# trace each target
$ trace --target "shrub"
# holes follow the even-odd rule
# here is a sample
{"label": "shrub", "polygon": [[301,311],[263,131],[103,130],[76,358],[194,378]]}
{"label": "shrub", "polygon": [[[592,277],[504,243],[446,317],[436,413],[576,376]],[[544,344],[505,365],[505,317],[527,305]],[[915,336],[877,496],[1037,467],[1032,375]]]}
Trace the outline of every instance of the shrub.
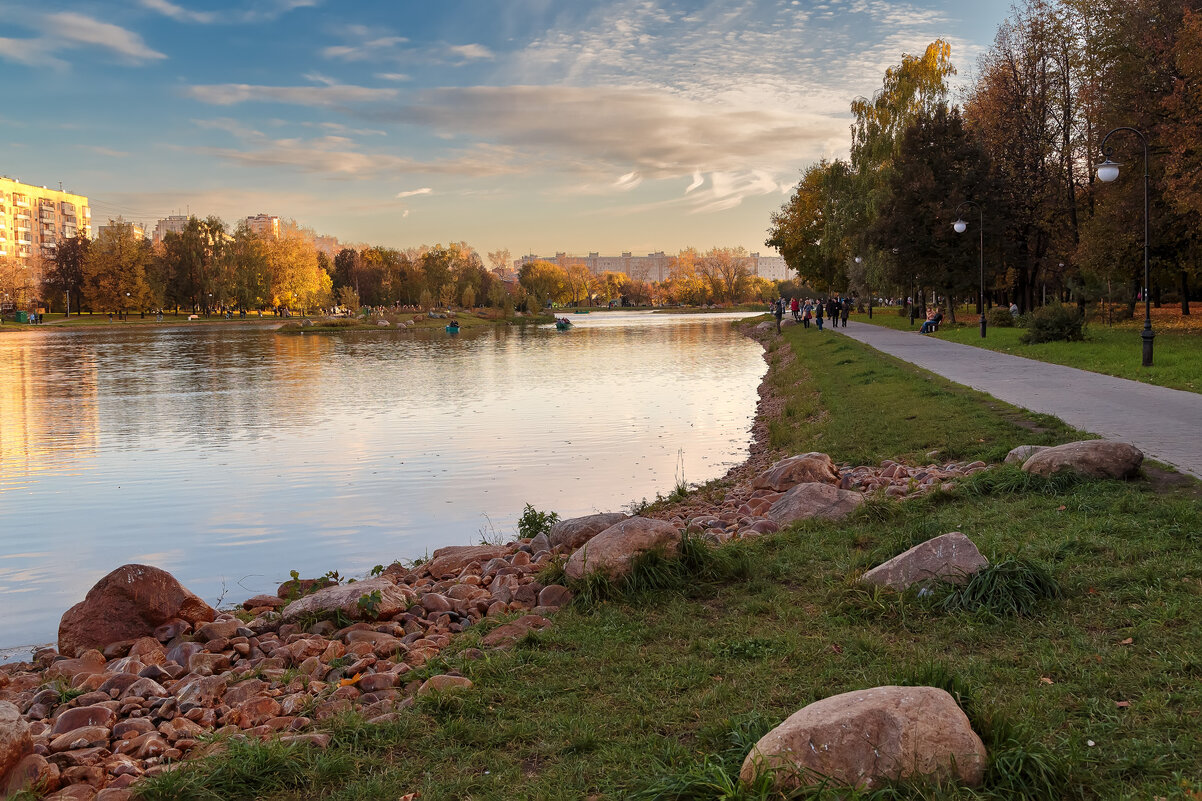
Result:
{"label": "shrub", "polygon": [[519,537],[523,539],[536,537],[540,534],[549,534],[552,527],[560,519],[556,512],[541,512],[533,508],[531,504],[526,504],[522,514],[518,521]]}
{"label": "shrub", "polygon": [[1084,316],[1075,308],[1057,304],[1043,307],[1029,315],[1026,333],[1022,336],[1020,341],[1025,344],[1035,344],[1056,341],[1080,341],[1084,339]]}
{"label": "shrub", "polygon": [[982,611],[997,616],[1009,615],[1026,616],[1035,614],[1041,601],[1062,598],[1061,589],[1052,574],[1045,566],[1027,559],[1011,557],[990,565],[973,574],[964,585],[944,584],[937,591],[936,606],[948,612],[960,610],[972,612]]}
{"label": "shrub", "polygon": [[986,314],[986,318],[989,325],[993,327],[1015,327],[1015,317],[1012,315],[1007,307],[999,306],[988,310]]}

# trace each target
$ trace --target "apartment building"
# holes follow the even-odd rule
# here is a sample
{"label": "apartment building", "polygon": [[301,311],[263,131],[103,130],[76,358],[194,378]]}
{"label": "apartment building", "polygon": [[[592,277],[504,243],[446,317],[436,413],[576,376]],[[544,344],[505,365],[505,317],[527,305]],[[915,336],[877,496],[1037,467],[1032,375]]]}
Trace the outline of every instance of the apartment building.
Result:
{"label": "apartment building", "polygon": [[[132,232],[135,241],[141,241],[148,238],[147,229],[143,224],[127,222],[125,224],[129,226]],[[111,218],[107,225],[101,225],[96,228],[96,238],[99,239],[107,228],[116,223]]]}
{"label": "apartment building", "polygon": [[169,215],[167,218],[158,220],[153,233],[153,240],[154,244],[158,244],[162,242],[165,236],[169,233],[182,234],[186,229],[190,217],[186,215]]}
{"label": "apartment building", "polygon": [[53,259],[59,242],[78,235],[91,237],[91,213],[87,196],[25,184],[6,176],[0,176],[0,258],[13,257],[24,266],[29,266],[39,259]]}
{"label": "apartment building", "polygon": [[250,231],[260,236],[269,236],[278,239],[280,232],[280,217],[260,213],[258,215],[246,217],[244,221]]}

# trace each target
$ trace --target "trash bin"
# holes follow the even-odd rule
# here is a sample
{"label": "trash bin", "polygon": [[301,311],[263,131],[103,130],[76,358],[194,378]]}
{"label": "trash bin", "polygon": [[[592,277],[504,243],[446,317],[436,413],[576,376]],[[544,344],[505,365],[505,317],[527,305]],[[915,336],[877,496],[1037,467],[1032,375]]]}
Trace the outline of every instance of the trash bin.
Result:
{"label": "trash bin", "polygon": [[18,323],[28,323],[28,313],[25,311],[15,311],[15,321]]}

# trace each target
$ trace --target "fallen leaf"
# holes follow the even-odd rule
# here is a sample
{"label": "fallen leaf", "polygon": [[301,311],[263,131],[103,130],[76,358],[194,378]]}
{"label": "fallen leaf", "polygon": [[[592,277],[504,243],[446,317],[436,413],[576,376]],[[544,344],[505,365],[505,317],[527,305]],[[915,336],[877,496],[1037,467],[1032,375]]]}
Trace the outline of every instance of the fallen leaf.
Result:
{"label": "fallen leaf", "polygon": [[1068,508],[1064,505],[1062,505],[1057,508],[1057,511],[1063,511],[1067,509]]}
{"label": "fallen leaf", "polygon": [[420,792],[412,792],[404,795],[399,798],[398,801],[415,801],[420,798]]}
{"label": "fallen leaf", "polygon": [[1088,594],[1097,594],[1097,592],[1095,588],[1090,587],[1087,591]]}
{"label": "fallen leaf", "polygon": [[1130,638],[1130,637],[1123,640],[1118,644],[1122,645],[1128,645],[1133,644],[1133,638]]}
{"label": "fallen leaf", "polygon": [[356,673],[353,677],[340,679],[339,686],[342,687],[351,686],[359,682],[362,677],[362,673]]}
{"label": "fallen leaf", "polygon": [[1129,708],[1132,704],[1128,701],[1116,701],[1116,707],[1122,709]]}
{"label": "fallen leaf", "polygon": [[1040,682],[1045,684],[1050,685],[1054,684],[1054,681],[1048,677],[1040,677]]}
{"label": "fallen leaf", "polygon": [[831,645],[831,649],[834,653],[839,654],[843,654],[843,649],[840,645],[836,643]]}

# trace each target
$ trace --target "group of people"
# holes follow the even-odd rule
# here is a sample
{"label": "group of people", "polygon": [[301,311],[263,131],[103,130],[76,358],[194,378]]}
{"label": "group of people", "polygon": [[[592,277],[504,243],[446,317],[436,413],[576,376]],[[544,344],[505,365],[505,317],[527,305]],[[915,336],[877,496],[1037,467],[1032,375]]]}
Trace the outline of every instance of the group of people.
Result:
{"label": "group of people", "polygon": [[771,312],[776,319],[778,333],[785,313],[791,313],[794,320],[809,328],[812,320],[819,330],[823,330],[824,320],[829,320],[832,327],[838,327],[841,321],[845,329],[854,302],[851,298],[831,296],[825,303],[818,299],[780,298],[772,302]]}

